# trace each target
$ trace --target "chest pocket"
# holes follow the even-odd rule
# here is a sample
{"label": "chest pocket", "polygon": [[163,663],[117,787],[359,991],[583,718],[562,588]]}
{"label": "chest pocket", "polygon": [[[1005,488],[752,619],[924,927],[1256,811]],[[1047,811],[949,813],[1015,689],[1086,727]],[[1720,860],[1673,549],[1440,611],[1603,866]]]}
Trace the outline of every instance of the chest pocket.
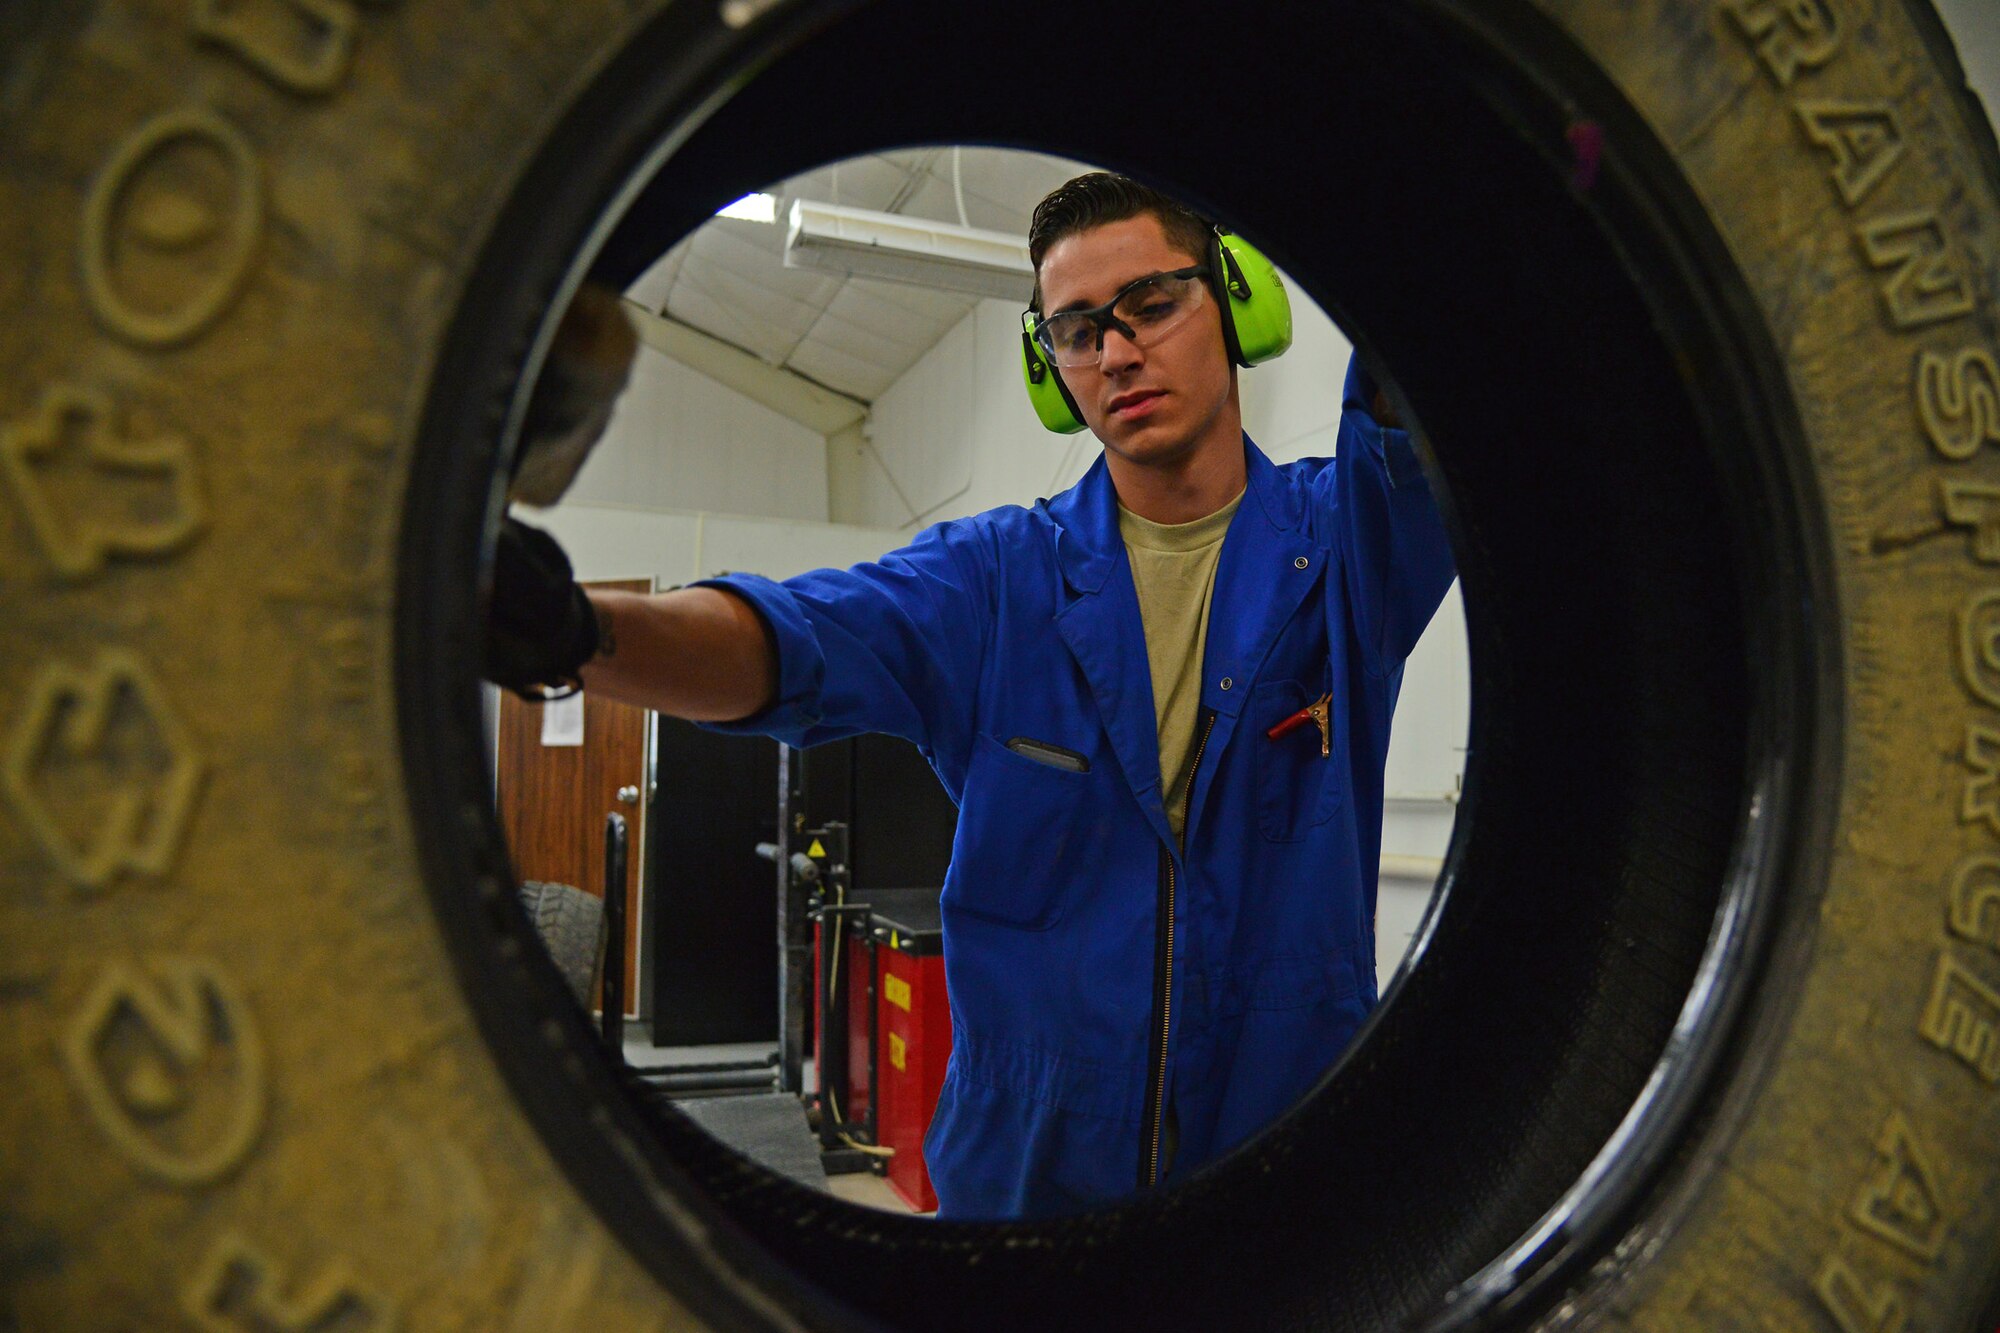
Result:
{"label": "chest pocket", "polygon": [[1268,841],[1283,842],[1301,841],[1333,815],[1344,793],[1345,747],[1340,718],[1330,718],[1330,754],[1321,755],[1321,729],[1311,720],[1273,741],[1265,734],[1268,729],[1306,707],[1328,691],[1325,684],[1282,679],[1255,687],[1246,721],[1254,727],[1256,798],[1260,832]]}
{"label": "chest pocket", "polygon": [[[1052,742],[1011,748],[984,733],[977,738],[962,805],[951,876],[941,902],[945,910],[999,924],[1033,930],[1048,929],[1064,916],[1066,883],[1089,882],[1093,858],[1101,854],[1100,839],[1090,838],[1093,784],[1101,780],[1099,766]],[[1027,757],[1048,750],[1046,758]]]}

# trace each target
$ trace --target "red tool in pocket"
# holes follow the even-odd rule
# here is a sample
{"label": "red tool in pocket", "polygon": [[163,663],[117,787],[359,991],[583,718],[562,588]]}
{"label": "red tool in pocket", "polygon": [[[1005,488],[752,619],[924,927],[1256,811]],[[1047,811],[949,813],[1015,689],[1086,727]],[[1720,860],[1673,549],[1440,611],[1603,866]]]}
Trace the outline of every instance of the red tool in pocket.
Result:
{"label": "red tool in pocket", "polygon": [[1331,697],[1329,693],[1269,729],[1266,734],[1268,738],[1275,741],[1310,721],[1317,723],[1321,740],[1321,756],[1330,755],[1330,705]]}

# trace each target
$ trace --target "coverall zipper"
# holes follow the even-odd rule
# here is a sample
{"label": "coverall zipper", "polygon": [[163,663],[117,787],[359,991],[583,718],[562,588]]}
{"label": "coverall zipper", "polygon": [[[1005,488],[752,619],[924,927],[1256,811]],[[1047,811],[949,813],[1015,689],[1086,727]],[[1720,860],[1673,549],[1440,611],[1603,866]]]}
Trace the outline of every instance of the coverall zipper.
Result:
{"label": "coverall zipper", "polygon": [[[1171,995],[1176,889],[1176,876],[1172,851],[1163,844],[1160,855],[1161,874],[1156,933],[1156,953],[1154,1011],[1160,1018],[1154,1050],[1152,1087],[1144,1127],[1145,1152],[1140,1173],[1140,1188],[1150,1188],[1158,1183],[1171,1011]],[[1205,710],[1203,729],[1190,766],[1183,812],[1183,840],[1195,781],[1216,716],[1213,710]]]}

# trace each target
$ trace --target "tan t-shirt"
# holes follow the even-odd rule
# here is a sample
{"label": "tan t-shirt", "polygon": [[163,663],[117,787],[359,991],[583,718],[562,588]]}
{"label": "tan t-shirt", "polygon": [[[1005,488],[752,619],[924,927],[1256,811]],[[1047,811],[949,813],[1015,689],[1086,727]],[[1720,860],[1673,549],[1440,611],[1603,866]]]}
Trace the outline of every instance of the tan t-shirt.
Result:
{"label": "tan t-shirt", "polygon": [[1226,531],[1244,495],[1238,497],[1210,515],[1186,524],[1164,525],[1143,518],[1120,506],[1119,520],[1138,595],[1153,690],[1166,815],[1177,841],[1183,837],[1196,727],[1199,715],[1205,642],[1215,577]]}

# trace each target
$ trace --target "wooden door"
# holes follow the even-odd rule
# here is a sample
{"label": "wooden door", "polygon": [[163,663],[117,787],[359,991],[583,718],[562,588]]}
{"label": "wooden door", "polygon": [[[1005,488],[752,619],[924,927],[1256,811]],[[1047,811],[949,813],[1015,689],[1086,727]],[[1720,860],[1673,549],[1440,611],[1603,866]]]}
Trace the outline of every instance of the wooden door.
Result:
{"label": "wooden door", "polygon": [[[644,826],[649,780],[647,769],[648,713],[642,708],[584,695],[581,745],[544,744],[545,705],[530,703],[502,690],[497,745],[497,803],[516,872],[521,879],[571,884],[602,898],[606,815],[615,811],[625,816],[628,828],[625,1006],[627,1017],[638,1017],[638,945],[644,903],[642,865],[646,843]],[[653,588],[649,579],[586,582],[588,588],[648,592]]]}

